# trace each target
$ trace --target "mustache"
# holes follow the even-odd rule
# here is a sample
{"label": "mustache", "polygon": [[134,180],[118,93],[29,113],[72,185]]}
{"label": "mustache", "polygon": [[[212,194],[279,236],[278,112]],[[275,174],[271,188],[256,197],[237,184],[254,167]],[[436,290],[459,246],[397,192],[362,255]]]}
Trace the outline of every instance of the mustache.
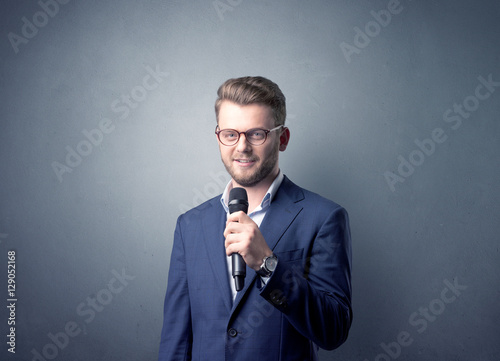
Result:
{"label": "mustache", "polygon": [[260,158],[253,156],[255,157],[233,157],[233,161],[243,160],[244,161],[258,161],[259,159]]}

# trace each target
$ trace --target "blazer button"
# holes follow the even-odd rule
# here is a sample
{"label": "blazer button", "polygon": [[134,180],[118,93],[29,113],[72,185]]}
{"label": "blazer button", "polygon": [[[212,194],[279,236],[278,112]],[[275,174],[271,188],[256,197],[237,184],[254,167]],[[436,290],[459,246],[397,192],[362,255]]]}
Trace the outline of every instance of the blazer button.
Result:
{"label": "blazer button", "polygon": [[235,328],[230,328],[228,331],[229,336],[232,337],[236,337],[238,333],[237,330],[233,329]]}

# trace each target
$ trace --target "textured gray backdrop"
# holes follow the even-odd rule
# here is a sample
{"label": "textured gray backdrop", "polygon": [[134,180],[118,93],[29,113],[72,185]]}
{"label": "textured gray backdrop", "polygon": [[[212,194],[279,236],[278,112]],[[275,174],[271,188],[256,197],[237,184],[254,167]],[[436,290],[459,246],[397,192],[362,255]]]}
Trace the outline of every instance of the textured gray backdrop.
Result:
{"label": "textured gray backdrop", "polygon": [[[349,339],[339,350],[321,353],[321,360],[379,361],[396,360],[436,360],[491,361],[500,359],[499,334],[499,177],[500,49],[498,45],[500,5],[496,0],[390,1],[273,1],[269,0],[173,1],[4,1],[1,7],[0,172],[0,323],[2,360],[156,360],[162,320],[162,308],[176,216],[220,192],[228,179],[221,164],[214,134],[213,104],[218,86],[229,77],[260,74],[278,82],[287,98],[292,142],[281,158],[281,168],[292,180],[347,207],[351,220],[353,248],[354,321]],[[8,294],[8,250],[15,251],[15,302]]]}

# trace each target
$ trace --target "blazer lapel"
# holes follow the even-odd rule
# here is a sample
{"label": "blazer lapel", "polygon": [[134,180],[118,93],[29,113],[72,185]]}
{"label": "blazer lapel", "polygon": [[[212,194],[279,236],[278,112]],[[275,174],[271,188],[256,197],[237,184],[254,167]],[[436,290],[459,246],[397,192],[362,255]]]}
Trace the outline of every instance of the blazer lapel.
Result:
{"label": "blazer lapel", "polygon": [[286,177],[285,177],[282,184],[277,192],[265,217],[261,225],[260,230],[267,242],[269,247],[274,250],[286,230],[298,215],[302,209],[302,207],[298,202],[304,198],[303,194],[300,188],[295,185]]}
{"label": "blazer lapel", "polygon": [[226,215],[222,206],[219,202],[219,198],[215,198],[211,203],[211,209],[203,212],[202,224],[203,230],[203,236],[205,246],[208,254],[208,258],[213,272],[218,282],[224,303],[229,313],[232,307],[232,296],[228,280],[228,273],[227,262],[225,254],[223,230],[224,231],[226,220]]}

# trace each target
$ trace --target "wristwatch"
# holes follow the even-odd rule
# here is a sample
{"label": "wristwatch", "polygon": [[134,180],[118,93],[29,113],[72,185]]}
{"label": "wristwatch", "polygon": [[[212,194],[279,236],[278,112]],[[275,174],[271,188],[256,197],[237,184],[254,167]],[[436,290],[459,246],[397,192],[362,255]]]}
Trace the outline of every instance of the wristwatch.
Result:
{"label": "wristwatch", "polygon": [[258,275],[262,277],[270,277],[271,275],[274,271],[275,270],[278,263],[278,259],[273,253],[271,256],[265,257],[262,264],[260,268],[257,272]]}

